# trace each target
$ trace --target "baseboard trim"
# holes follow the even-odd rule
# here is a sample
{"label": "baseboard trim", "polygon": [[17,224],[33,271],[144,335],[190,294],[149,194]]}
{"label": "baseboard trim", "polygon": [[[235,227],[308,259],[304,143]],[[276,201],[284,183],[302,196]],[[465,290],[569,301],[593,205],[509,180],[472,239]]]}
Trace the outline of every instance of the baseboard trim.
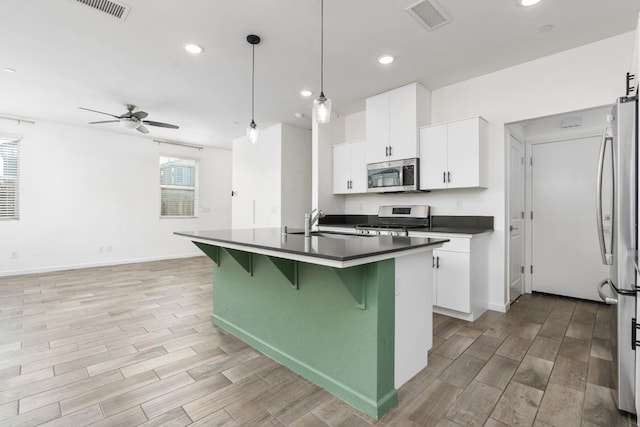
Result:
{"label": "baseboard trim", "polygon": [[500,313],[505,313],[507,312],[509,308],[509,304],[507,303],[498,304],[494,303],[489,303],[489,309],[493,311],[502,312]]}
{"label": "baseboard trim", "polygon": [[72,264],[60,266],[53,266],[33,268],[20,270],[0,271],[0,277],[55,272],[61,271],[82,269],[86,268],[101,267],[130,264],[167,260],[174,259],[190,258],[203,256],[201,252],[200,251],[188,254],[180,254],[152,257],[148,257],[107,261],[94,263]]}

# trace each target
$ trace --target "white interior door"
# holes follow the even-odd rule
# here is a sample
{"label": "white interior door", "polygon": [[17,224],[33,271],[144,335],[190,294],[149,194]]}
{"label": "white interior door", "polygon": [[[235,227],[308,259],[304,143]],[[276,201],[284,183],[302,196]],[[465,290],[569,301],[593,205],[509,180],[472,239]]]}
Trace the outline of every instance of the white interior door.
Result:
{"label": "white interior door", "polygon": [[531,194],[533,217],[531,224],[532,235],[531,248],[531,256],[533,271],[531,276],[532,290],[554,294],[600,301],[595,284],[602,277],[608,277],[608,269],[601,262],[596,230],[595,197],[597,163],[599,151],[600,136],[594,136],[532,145]]}
{"label": "white interior door", "polygon": [[509,234],[510,238],[509,243],[509,300],[513,301],[523,293],[524,261],[524,212],[525,208],[524,201],[524,144],[512,135],[510,135],[509,176]]}

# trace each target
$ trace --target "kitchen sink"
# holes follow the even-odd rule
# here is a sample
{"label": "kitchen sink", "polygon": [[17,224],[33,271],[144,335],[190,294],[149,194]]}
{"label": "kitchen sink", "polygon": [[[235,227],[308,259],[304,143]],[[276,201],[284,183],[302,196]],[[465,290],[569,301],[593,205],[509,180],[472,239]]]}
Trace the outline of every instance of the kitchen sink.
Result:
{"label": "kitchen sink", "polygon": [[[319,237],[335,239],[348,240],[361,237],[370,237],[365,235],[360,235],[348,234],[328,232],[318,231],[310,232],[310,236],[315,237]],[[295,232],[290,232],[286,234],[304,235],[304,231],[297,231]]]}

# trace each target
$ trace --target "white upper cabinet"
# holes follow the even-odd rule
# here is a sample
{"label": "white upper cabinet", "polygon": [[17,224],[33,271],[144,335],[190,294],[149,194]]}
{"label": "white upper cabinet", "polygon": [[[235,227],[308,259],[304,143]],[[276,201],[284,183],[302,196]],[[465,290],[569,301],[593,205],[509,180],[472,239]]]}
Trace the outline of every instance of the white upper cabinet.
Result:
{"label": "white upper cabinet", "polygon": [[355,141],[355,142],[333,145],[333,194],[344,194],[365,193],[367,189],[366,178],[365,141]]}
{"label": "white upper cabinet", "polygon": [[426,88],[418,83],[413,83],[402,87],[370,97],[366,99],[366,163],[373,163],[418,157],[419,128],[428,122],[429,113],[428,112],[429,94]]}
{"label": "white upper cabinet", "polygon": [[442,124],[425,127],[420,129],[420,190],[428,190],[454,188],[471,188],[476,187],[487,188],[487,122],[480,116]]}

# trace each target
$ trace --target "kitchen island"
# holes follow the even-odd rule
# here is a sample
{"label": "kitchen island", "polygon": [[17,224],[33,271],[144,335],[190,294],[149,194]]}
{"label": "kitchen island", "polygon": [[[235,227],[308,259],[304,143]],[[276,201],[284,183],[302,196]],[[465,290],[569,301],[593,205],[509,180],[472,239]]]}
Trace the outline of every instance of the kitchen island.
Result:
{"label": "kitchen island", "polygon": [[432,318],[431,251],[445,243],[447,239],[439,239],[381,236],[348,236],[317,232],[308,238],[301,234],[287,234],[276,228],[257,229],[175,232],[180,236],[188,238],[214,261],[213,288],[213,323],[367,414],[378,419],[397,403],[397,389],[427,364],[427,353],[432,344]]}

